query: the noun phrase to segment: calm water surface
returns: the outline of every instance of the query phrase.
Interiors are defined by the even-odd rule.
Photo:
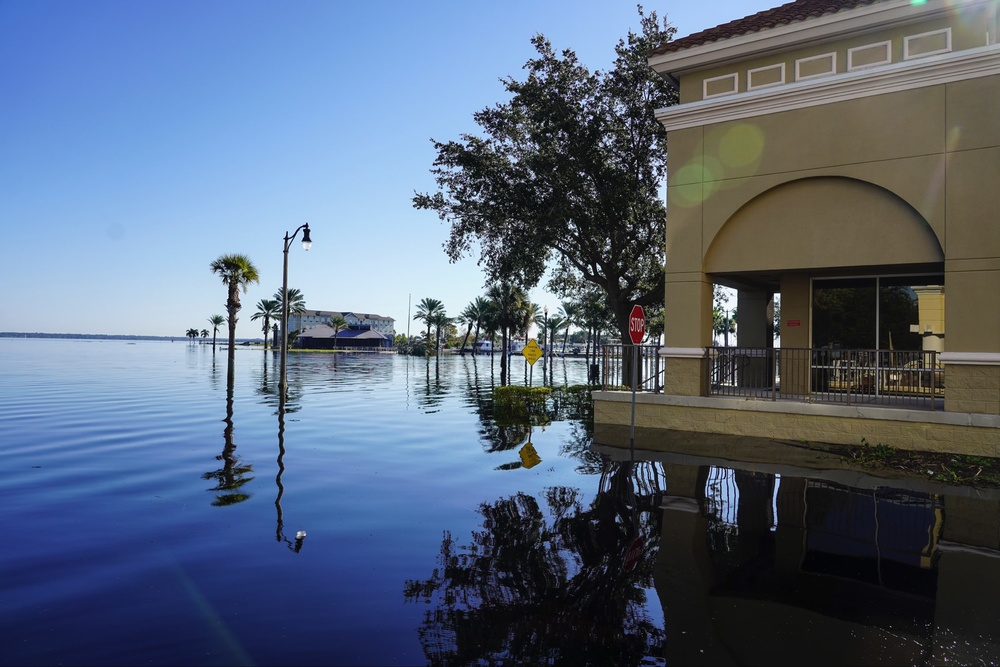
[[[0,558],[0,664],[290,665],[641,664],[997,664],[1000,502],[995,494],[931,485],[902,489],[872,478],[734,461],[706,450],[668,455],[621,449],[621,432],[599,444],[571,398],[562,395],[535,427],[494,420],[491,390],[500,359],[450,357],[434,360],[390,356],[289,355],[289,401],[279,416],[275,357],[258,349],[238,348],[232,393],[228,391],[225,351],[186,342],[0,339],[0,523],[6,536]],[[555,361],[555,385],[576,384],[586,376],[583,360]],[[514,383],[526,382],[524,362],[514,364]],[[529,378],[542,384],[540,361]]]

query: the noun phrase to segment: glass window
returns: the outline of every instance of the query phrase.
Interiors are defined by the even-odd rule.
[[[812,314],[812,346],[818,348],[922,350],[925,333],[943,333],[944,290],[943,275],[913,276],[814,280],[813,285]]]

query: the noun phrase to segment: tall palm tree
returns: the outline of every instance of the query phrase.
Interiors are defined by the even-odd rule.
[[[555,338],[559,331],[564,328],[568,328],[568,324],[564,318],[559,314],[549,315],[548,322],[548,341],[546,344],[546,351],[550,356],[554,354],[555,346],[554,344]]]
[[[439,300],[431,298],[424,298],[417,305],[417,312],[413,319],[423,321],[427,326],[427,330],[425,340],[425,345],[429,350],[429,344],[431,328],[435,317],[439,312],[444,312],[444,304]]]
[[[225,323],[225,319],[222,315],[214,314],[208,320],[213,327],[212,333],[213,337],[213,353],[216,348],[216,341],[218,328]]]
[[[347,328],[348,324],[345,318],[339,315],[330,318],[328,323],[334,330],[334,349],[337,349],[337,338],[340,331]]]
[[[477,297],[475,300],[469,303],[459,316],[458,321],[467,324],[467,330],[461,346],[461,354],[464,354],[466,344],[474,326],[476,330],[476,336],[474,339],[473,351],[475,351],[475,344],[478,340],[479,330],[488,301],[482,297]]]
[[[528,302],[527,294],[521,288],[509,283],[502,283],[491,287],[488,291],[488,296],[494,305],[494,312],[501,335],[501,385],[505,385],[507,381],[508,346],[511,333],[519,330],[523,325],[525,311],[524,304]]]
[[[264,338],[264,349],[267,350],[268,336],[270,329],[270,323],[272,319],[280,318],[281,312],[278,301],[273,299],[260,299],[256,305],[258,311],[250,318],[254,321],[263,319],[262,330]]]
[[[494,343],[496,335],[500,329],[498,310],[495,303],[490,298],[483,298],[482,315],[479,329],[477,329],[476,340],[480,340],[480,329],[483,336]],[[491,345],[490,350],[491,357],[495,347]]]
[[[565,351],[571,326],[576,325],[581,315],[581,308],[578,303],[571,301],[563,301],[560,306],[559,313],[564,322],[563,349]]]
[[[245,293],[250,285],[260,282],[258,270],[246,254],[229,254],[220,256],[210,266],[211,271],[220,277],[223,283],[228,289],[227,305],[229,336],[229,366],[228,371],[231,377],[234,372],[235,347],[236,327],[241,306],[239,294],[241,290]]]
[[[435,354],[439,350],[440,346],[441,331],[443,327],[447,327],[453,323],[453,318],[448,317],[443,308],[431,318],[431,322],[434,326],[436,335]]]
[[[302,314],[306,309],[306,304],[304,296],[300,290],[296,288],[288,288],[289,302],[289,314]],[[278,302],[279,310],[283,305],[283,297],[282,290],[279,288],[272,297]]]
[[[304,313],[306,309],[305,299],[300,290],[296,288],[288,288],[288,316]],[[279,320],[281,319],[280,315],[284,306],[284,295],[280,287],[275,293],[273,297],[278,303],[279,315]],[[282,335],[286,336],[288,342],[289,332],[282,331]],[[275,337],[272,341],[276,341]]]
[[[490,302],[487,298],[480,296],[470,303],[467,309],[471,311],[475,316],[475,332],[473,349],[476,350],[475,346],[479,341],[481,328],[489,314]]]

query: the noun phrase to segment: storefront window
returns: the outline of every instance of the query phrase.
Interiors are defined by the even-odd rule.
[[[815,280],[813,284],[812,317],[812,344],[814,348],[919,350],[926,349],[925,338],[932,333],[943,334],[943,275],[922,276],[883,277]]]

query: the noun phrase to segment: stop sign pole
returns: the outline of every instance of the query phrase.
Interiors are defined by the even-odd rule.
[[[632,309],[629,318],[629,333],[632,344],[633,357],[632,362],[632,383],[630,434],[630,453],[634,462],[634,436],[636,391],[638,380],[638,349],[644,337],[646,321],[643,308],[637,304]]]

